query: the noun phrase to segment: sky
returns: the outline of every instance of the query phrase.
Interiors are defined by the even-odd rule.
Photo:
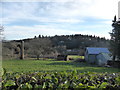
[[[5,40],[17,40],[29,38],[34,38],[34,36],[45,35],[49,36],[60,35],[70,35],[74,34],[93,35],[103,37],[110,39],[110,35],[109,34],[112,30],[112,21],[115,15],[118,17],[118,1],[120,0],[1,0],[0,5],[0,11],[2,12],[0,15],[0,24],[4,26],[4,34]]]

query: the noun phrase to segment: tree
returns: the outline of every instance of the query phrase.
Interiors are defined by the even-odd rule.
[[[34,40],[35,39],[38,37],[34,36]]]
[[[41,38],[41,35],[39,35],[39,38]]]
[[[58,54],[64,55],[68,54],[66,52],[66,46],[65,45],[63,46],[58,46],[54,48],[56,49]]]
[[[20,47],[21,47],[19,42],[13,41],[6,41],[8,42],[4,41],[3,41],[2,45],[2,49],[3,53],[2,51],[3,55],[3,58],[19,58],[20,56]]]
[[[39,39],[34,39],[29,42],[29,52],[34,55],[36,55],[36,56],[39,61],[39,57],[42,56],[44,57],[44,55],[49,53],[52,52],[53,48],[52,50],[52,43],[49,39],[43,38],[37,38]]]
[[[120,48],[120,21],[118,21],[117,22],[116,17],[115,15],[113,22],[112,20],[113,24],[112,25],[113,29],[111,33],[110,32],[111,38],[110,43],[112,52],[113,54],[113,60],[115,60],[117,56],[118,59],[120,59],[120,50],[119,52]]]

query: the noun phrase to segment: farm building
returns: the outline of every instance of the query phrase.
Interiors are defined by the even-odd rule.
[[[101,48],[91,47],[87,47],[85,53],[85,60],[89,63],[96,64],[101,66],[107,64],[107,61],[111,59],[110,54],[109,56],[110,52],[108,49],[109,48]]]

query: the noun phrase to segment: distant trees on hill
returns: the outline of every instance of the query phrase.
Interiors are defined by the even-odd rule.
[[[27,48],[26,52],[27,51],[26,53],[31,55],[35,55],[37,58],[38,60],[40,56],[43,56],[50,53],[51,52],[53,52],[52,44],[51,40],[50,40],[47,38],[42,38],[44,39],[38,38],[36,39],[34,39],[30,41],[25,43],[25,48]]]
[[[68,49],[83,48],[91,46],[94,47],[107,47],[108,45],[107,41],[110,41],[105,39],[106,38],[95,37],[97,36],[87,35],[75,34],[75,35],[57,36],[51,37],[51,39],[54,43],[56,45],[66,45],[67,50]]]
[[[20,53],[20,43],[13,41],[9,42],[3,42],[2,47],[2,51],[3,59],[4,57],[7,58],[5,57],[10,58],[19,57]]]
[[[82,56],[83,54],[83,52],[86,47],[109,47],[109,40],[104,39],[106,38],[101,38],[96,36],[88,35],[76,34],[74,35],[60,35],[50,36],[52,37],[48,36],[44,36],[42,35],[36,36],[33,38],[23,39],[25,45],[24,49],[25,53],[25,57],[33,57],[33,56],[38,58],[42,56],[42,57],[46,55],[54,55],[63,54],[67,54],[67,50],[72,51],[77,50],[81,50],[82,52]],[[3,57],[12,56],[19,56],[20,50],[19,52],[20,41],[22,40],[12,40],[14,41],[7,42],[3,42],[3,51],[6,50],[7,50],[7,52],[5,51],[3,55]]]

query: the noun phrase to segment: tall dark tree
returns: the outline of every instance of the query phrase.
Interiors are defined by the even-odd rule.
[[[34,36],[34,40],[35,39],[38,37]]]
[[[120,21],[117,21],[116,17],[115,15],[113,22],[112,20],[113,24],[112,25],[113,29],[111,33],[110,32],[111,38],[111,43],[110,41],[111,48],[113,55],[113,60],[115,60],[117,56],[118,59],[120,59]]]
[[[39,38],[41,38],[41,35],[39,35]]]

